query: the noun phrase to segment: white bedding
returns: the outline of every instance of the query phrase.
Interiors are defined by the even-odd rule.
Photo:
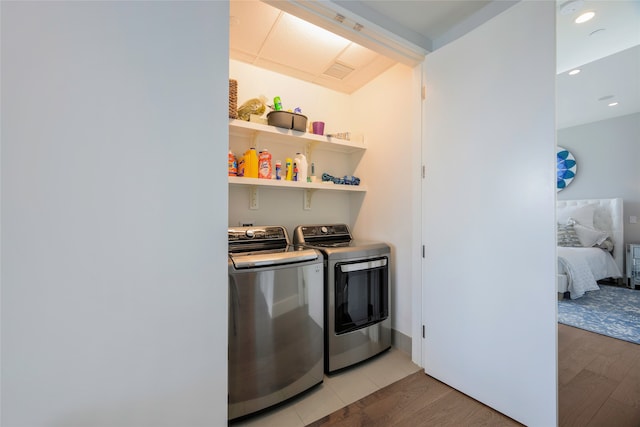
[[[606,251],[599,248],[569,247],[558,247],[558,274],[565,274],[567,277],[567,289],[570,293],[570,298],[575,299],[583,296],[585,292],[600,289],[595,281],[607,278],[616,278],[622,276],[619,268],[612,256]]]
[[[566,225],[572,223],[591,230],[587,235],[577,236],[583,247],[576,247],[568,241],[558,246],[558,256],[563,258],[558,260],[557,291],[561,293],[569,291],[572,299],[581,297],[587,289],[593,289],[595,281],[609,277],[616,278],[622,276],[624,257],[624,237],[623,200],[619,198],[602,199],[556,200],[556,217],[558,225]],[[607,240],[613,245],[613,251],[609,253],[599,248],[588,246],[598,245],[602,236],[600,232],[605,232],[608,236]],[[565,238],[571,236],[567,234],[561,235],[559,228],[559,237]],[[589,273],[584,271],[585,262],[588,266]],[[580,259],[581,256],[584,262],[578,260],[571,264],[571,260]],[[575,228],[576,233],[580,232],[580,228]]]

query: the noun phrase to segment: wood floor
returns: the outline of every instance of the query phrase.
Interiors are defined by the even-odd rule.
[[[558,339],[559,361],[558,365],[559,377],[559,426],[595,426],[640,427],[640,345],[616,339],[575,328],[559,324]]]
[[[559,426],[594,427],[640,427],[640,345],[618,340],[575,328],[558,324],[559,364]],[[309,426],[413,426],[521,426],[517,422],[426,375],[421,371],[407,377],[313,423]]]

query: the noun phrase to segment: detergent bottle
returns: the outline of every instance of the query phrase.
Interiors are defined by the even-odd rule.
[[[237,158],[237,176],[239,177],[243,177],[245,176],[246,164],[246,158],[244,154],[243,155]]]
[[[293,179],[293,160],[290,158],[286,158],[285,163],[285,180],[290,181],[294,180]]]
[[[238,169],[237,160],[235,156],[232,151],[229,151],[228,156],[228,176],[237,176]]]
[[[308,166],[306,158],[304,154],[297,152],[294,161],[296,163],[298,170],[297,181],[302,182],[307,182],[308,170]]]
[[[280,180],[282,179],[280,174],[281,174],[282,165],[280,160],[277,160],[275,164],[275,178],[276,180]]]
[[[267,149],[263,149],[260,153],[258,159],[258,178],[265,179],[271,179],[272,171],[272,156]]]
[[[255,147],[251,147],[245,154],[245,169],[244,176],[251,178],[258,178],[258,157]]]

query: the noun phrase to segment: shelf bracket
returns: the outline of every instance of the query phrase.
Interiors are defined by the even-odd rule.
[[[258,210],[259,208],[258,187],[254,185],[251,185],[249,189],[249,209],[252,210]]]
[[[304,147],[305,147],[304,152],[305,158],[307,159],[309,166],[310,164],[312,153],[312,148],[311,143],[306,143]]]
[[[303,205],[303,209],[306,210],[311,210],[311,201],[313,193],[317,190],[313,189],[305,189],[304,192]]]
[[[251,142],[251,146],[250,149],[252,147],[256,149],[256,152],[259,152],[258,144],[259,134],[258,132],[255,132],[251,134],[251,139],[250,144]]]

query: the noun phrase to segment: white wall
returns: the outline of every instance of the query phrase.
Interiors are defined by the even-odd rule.
[[[228,4],[224,2],[2,2],[2,425],[7,427],[57,425],[114,426],[205,426],[226,425],[226,221],[227,187],[225,170],[226,142],[227,64],[218,60],[228,55]]]
[[[424,241],[427,249],[424,263],[423,318],[426,329],[423,354],[426,373],[528,426],[553,426],[557,420],[557,347],[555,225],[555,12],[554,2],[525,2],[517,4],[473,31],[427,56],[425,63],[426,83],[424,160],[427,171],[423,186]]]
[[[356,173],[363,178],[369,188],[360,210],[356,212],[354,234],[376,240],[387,242],[392,247],[392,260],[391,269],[392,293],[391,298],[392,328],[407,336],[412,337],[412,299],[415,280],[413,268],[419,266],[419,251],[413,239],[419,235],[417,219],[413,214],[420,209],[419,197],[420,179],[420,81],[414,79],[414,69],[398,64],[353,94],[354,110],[354,124],[366,130],[366,141],[369,148]]]
[[[341,132],[346,130],[357,131],[353,126],[350,95],[325,88],[321,86],[261,68],[235,60],[229,60],[229,77],[238,81],[238,107],[248,100],[254,98],[265,97],[268,105],[273,105],[273,99],[276,95],[281,98],[284,110],[292,110],[297,107],[301,108],[302,112],[308,119],[309,124],[313,121],[325,121],[325,134],[335,132]],[[267,108],[264,114],[264,118],[270,110]]]
[[[264,96],[268,104],[272,104],[274,96],[279,96],[282,100],[284,109],[302,108],[302,115],[307,116],[309,125],[312,121],[325,121],[325,133],[349,131],[356,132],[351,119],[352,103],[349,95],[324,88],[320,86],[237,61],[229,60],[229,76],[238,81],[238,106],[251,99]],[[303,209],[303,190],[258,188],[258,210],[249,209],[249,188],[233,186],[230,191],[229,200],[229,226],[237,226],[241,222],[253,222],[257,225],[283,225],[291,234],[297,225],[323,223],[351,223],[350,197],[360,200],[362,196],[340,192],[317,191],[313,193],[310,211]],[[307,163],[315,162],[318,181],[324,171],[335,176],[342,176],[353,173],[354,165],[362,156],[331,153],[320,150],[312,150]],[[266,148],[273,156],[272,161],[275,168],[276,159],[284,162],[286,157],[294,158],[296,151],[305,151],[304,143],[298,146],[278,143],[265,136],[260,136],[256,141],[251,138],[231,138],[230,147],[235,154],[240,155],[254,144],[258,150]],[[263,118],[271,111],[267,108]]]
[[[640,243],[640,223],[633,224],[629,223],[629,216],[640,217],[640,145],[639,141],[640,129],[640,113],[610,119],[558,130],[558,145],[570,150],[577,162],[577,175],[568,187],[558,193],[557,200],[604,198],[620,197],[624,199],[624,243]]]

